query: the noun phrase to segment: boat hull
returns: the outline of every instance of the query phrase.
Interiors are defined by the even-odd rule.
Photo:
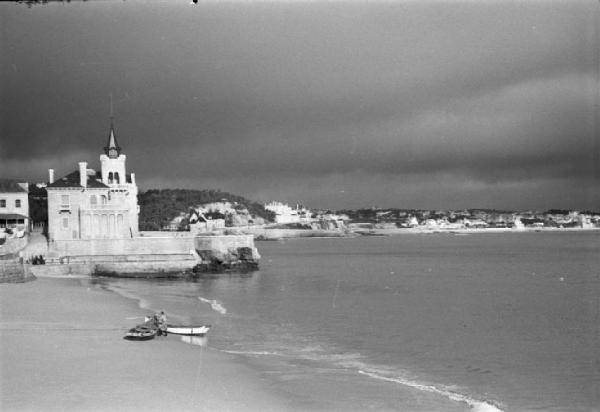
[[[156,329],[142,328],[137,327],[137,328],[131,328],[123,338],[127,340],[142,341],[154,339],[158,332]]]
[[[172,325],[167,325],[167,332],[172,334],[188,336],[202,336],[206,334],[210,330],[211,326],[209,325],[194,326]]]

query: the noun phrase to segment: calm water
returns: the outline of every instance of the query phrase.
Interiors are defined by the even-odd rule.
[[[163,309],[179,321],[212,323],[208,346],[239,355],[263,370],[279,389],[298,397],[298,408],[310,397],[312,408],[396,410],[421,410],[600,411],[600,234],[596,232],[566,232],[562,233],[480,234],[461,236],[446,234],[410,235],[345,239],[298,239],[281,242],[258,242],[262,259],[260,271],[247,276],[224,275],[195,282],[128,280],[105,280],[111,289],[142,300],[142,306],[152,310]]]

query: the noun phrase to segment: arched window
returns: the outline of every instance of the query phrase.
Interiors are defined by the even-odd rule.
[[[97,205],[97,199],[96,195],[91,195],[90,200],[90,205],[93,207]]]
[[[120,183],[119,174],[120,173],[116,172],[114,174],[114,180],[116,184],[119,184]]]
[[[113,172],[109,172],[108,179],[108,183],[111,184],[113,183]]]
[[[102,205],[106,205],[107,203],[107,197],[104,195],[102,195],[101,198],[101,203]]]

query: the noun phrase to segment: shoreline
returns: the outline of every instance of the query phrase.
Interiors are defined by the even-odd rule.
[[[534,233],[581,232],[599,232],[600,228],[525,228],[521,229],[507,228],[485,228],[473,229],[461,228],[457,229],[435,228],[393,228],[389,229],[381,228],[375,228],[373,229],[355,230],[353,233],[364,236],[374,236],[372,235],[387,236],[409,234],[449,234],[453,235],[470,234],[515,233],[513,234],[525,233]]]
[[[33,282],[0,285],[1,310],[0,323],[1,404],[4,411],[37,410],[55,411],[144,410],[197,410],[274,411],[289,410],[286,400],[266,385],[258,373],[235,357],[210,348],[185,344],[174,335],[145,342],[131,342],[123,339],[126,330],[139,322],[136,315],[143,313],[138,303],[83,279],[41,278]]]
[[[74,276],[66,278],[41,278],[29,283],[0,285],[1,312],[0,317],[0,378],[1,384],[0,403],[5,411],[37,410],[62,411],[147,410],[151,411],[174,410],[182,411],[215,410],[248,411],[358,411],[373,407],[378,410],[443,411],[465,411],[462,402],[454,402],[442,396],[388,383],[365,376],[352,376],[351,371],[326,373],[317,365],[310,366],[302,362],[227,352],[194,342],[185,343],[185,338],[173,335],[140,342],[123,340],[126,330],[140,322],[143,315],[154,309],[154,301],[118,291],[84,276]]]
[[[226,348],[221,347],[225,341],[220,337],[214,339],[219,342],[212,348],[218,352],[234,356],[237,362],[249,367],[267,383],[271,391],[285,398],[287,409],[276,409],[281,410],[322,412],[329,411],[361,411],[370,409],[392,411],[433,412],[457,412],[469,409],[468,402],[462,399],[456,399],[438,391],[424,390],[418,386],[396,382],[386,382],[352,367],[343,367],[327,362],[323,363],[304,357],[290,357],[269,351],[237,350],[235,341],[228,341]],[[168,300],[164,300],[164,296],[148,293],[147,289],[139,295],[132,288],[132,282],[126,278],[122,280],[131,286],[119,286],[108,285],[107,289],[126,298],[139,302],[139,306],[145,310],[165,307],[168,313],[180,313],[170,310]],[[219,326],[229,328],[233,326],[229,316],[238,317],[222,306],[220,301],[203,298],[204,294],[197,299],[210,305],[209,313],[205,313],[201,316],[214,326],[214,332],[220,330]],[[176,315],[169,317],[176,320]],[[227,307],[233,302],[229,301]]]
[[[532,233],[555,233],[562,232],[566,233],[579,232],[600,232],[600,227],[586,228],[524,228],[520,229],[508,228],[480,228],[476,229],[460,228],[418,228],[376,228],[354,229],[346,232],[334,230],[330,231],[317,230],[319,231],[307,229],[303,230],[297,229],[263,229],[259,235],[254,239],[257,241],[275,241],[295,239],[328,239],[335,238],[344,239],[360,237],[379,236],[397,236],[408,235],[431,234],[463,235],[486,234],[511,233],[515,234]]]

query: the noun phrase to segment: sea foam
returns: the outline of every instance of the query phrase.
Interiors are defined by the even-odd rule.
[[[222,352],[232,354],[238,355],[259,356],[284,356],[280,354],[275,352],[265,351],[248,351],[226,350],[222,350]]]
[[[479,412],[504,412],[503,410],[489,402],[474,399],[469,396],[437,387],[433,385],[421,383],[398,377],[393,378],[380,375],[374,372],[359,370],[359,373],[377,379],[395,383],[410,387],[421,391],[433,393],[446,397],[451,400],[466,403],[472,411]]]
[[[198,297],[199,300],[205,303],[206,303],[210,304],[211,308],[215,311],[223,315],[227,314],[227,310],[222,304],[222,303],[216,300],[207,299],[202,297]]]

